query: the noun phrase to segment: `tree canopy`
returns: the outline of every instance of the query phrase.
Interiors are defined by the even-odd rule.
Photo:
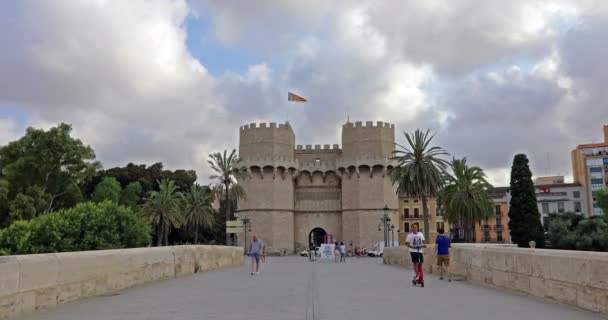
[[[596,196],[597,202],[599,206],[603,211],[605,219],[608,221],[608,189],[601,189],[597,191],[596,192]]]
[[[397,184],[397,192],[407,194],[413,197],[422,198],[423,205],[424,231],[425,237],[429,240],[429,228],[428,197],[434,197],[445,184],[444,174],[449,163],[441,157],[449,155],[446,151],[439,147],[430,145],[434,137],[429,130],[425,131],[418,129],[413,133],[409,133],[403,132],[408,143],[407,147],[396,143],[397,149],[393,154],[392,160],[396,160],[396,166],[392,171],[390,176],[393,184]]]
[[[452,224],[464,225],[467,230],[467,238],[471,239],[472,226],[476,223],[488,218],[492,215],[493,209],[493,202],[490,198],[489,191],[492,187],[488,182],[485,174],[482,169],[476,166],[468,166],[466,158],[453,160],[450,166],[452,170],[453,174],[446,174],[446,185],[438,194],[438,203],[441,207],[444,213],[444,219]]]
[[[528,247],[531,240],[535,241],[537,247],[544,247],[544,230],[541,223],[541,217],[538,209],[534,186],[532,180],[532,174],[529,167],[529,160],[525,154],[519,154],[514,157],[511,173],[510,189],[511,195],[509,214],[509,228],[512,241],[520,247]]]
[[[59,202],[58,200],[70,191],[75,192],[73,186],[77,186],[92,177],[100,166],[99,162],[95,162],[95,154],[92,148],[83,144],[80,140],[71,136],[72,126],[62,123],[48,130],[28,128],[23,137],[0,148],[0,166],[1,178],[7,181],[9,186],[8,198],[13,199],[19,194],[25,194],[33,186],[38,186],[46,193],[50,195],[48,206],[44,211],[49,213],[53,208],[68,207],[76,203]]]

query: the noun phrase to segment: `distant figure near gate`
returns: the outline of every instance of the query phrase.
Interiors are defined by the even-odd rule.
[[[260,256],[261,252],[262,254],[262,249],[264,245],[262,241],[258,239],[255,233],[252,237],[252,241],[250,245],[249,251],[252,259],[252,268],[251,275],[258,274],[259,274]]]

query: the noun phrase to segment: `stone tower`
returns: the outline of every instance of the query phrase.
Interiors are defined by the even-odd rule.
[[[394,125],[382,122],[348,123],[342,127],[342,148],[337,145],[295,145],[295,136],[290,124],[249,124],[240,128],[240,156],[248,172],[247,177],[240,182],[246,191],[246,199],[239,202],[239,215],[250,217],[252,231],[265,241],[268,252],[289,252],[306,249],[312,242],[317,244],[327,235],[331,235],[335,240],[369,248],[383,238],[383,232],[377,230],[380,218],[387,211],[392,221],[397,222],[398,204],[396,189],[390,181],[389,174],[392,169],[390,158],[394,149]],[[390,210],[383,210],[386,205]]]
[[[295,141],[295,136],[290,124],[262,123],[258,124],[253,123],[240,128],[239,155],[248,171],[247,178],[240,182],[246,191],[246,198],[239,202],[239,212],[241,217],[245,215],[251,219],[252,232],[256,233],[266,244],[268,252],[276,252],[287,250],[293,252],[294,206],[294,179],[297,168],[297,164],[294,157]]]
[[[396,187],[392,185],[389,174],[393,167],[390,160],[395,149],[395,140],[394,125],[388,123],[367,121],[364,126],[362,122],[346,123],[342,129],[342,156],[337,168],[342,177],[342,232],[344,239],[352,239],[353,243],[358,244],[369,245],[382,239],[383,232],[377,230],[380,219],[384,213],[384,206],[390,208],[387,212],[396,229],[398,229],[398,198],[396,194]]]

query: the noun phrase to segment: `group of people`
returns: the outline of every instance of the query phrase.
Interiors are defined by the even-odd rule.
[[[424,234],[418,231],[418,226],[414,224],[410,233],[408,233],[406,240],[406,245],[409,249],[413,265],[413,277],[412,282],[414,285],[419,284],[424,287],[423,271],[422,267],[424,260],[424,248],[426,247]],[[448,273],[448,281],[451,282],[451,275],[449,267],[450,261],[450,255],[451,241],[449,237],[444,234],[444,230],[439,230],[439,234],[436,239],[436,247],[435,252],[437,259],[436,263],[440,271],[440,280],[444,280],[444,272]],[[258,239],[255,233],[249,246],[249,254],[252,259],[252,266],[251,275],[259,274],[260,266],[260,262],[265,262],[265,246],[262,240]],[[335,261],[345,262],[347,255],[347,248],[344,242],[335,242],[334,255]],[[357,249],[355,247],[355,253],[358,254]]]
[[[342,242],[341,241],[339,245],[337,241],[333,244],[335,245],[334,254],[334,259],[337,263],[338,259],[341,262],[345,262],[346,260],[347,252],[346,245]]]
[[[406,241],[406,246],[410,248],[410,254],[413,265],[413,275],[412,284],[424,286],[423,267],[424,257],[425,239],[423,233],[418,231],[418,226],[414,224],[410,233],[408,233]],[[444,230],[441,229],[436,239],[436,246],[435,253],[437,258],[436,262],[440,272],[440,280],[444,280],[444,272],[447,272],[448,276],[448,281],[451,282],[451,275],[449,267],[450,261],[450,255],[451,241],[449,237],[444,234]]]

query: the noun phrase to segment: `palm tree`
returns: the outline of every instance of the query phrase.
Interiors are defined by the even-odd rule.
[[[178,228],[183,224],[184,220],[179,207],[183,196],[177,189],[173,180],[166,179],[162,179],[159,183],[159,191],[152,191],[149,198],[143,208],[144,212],[148,217],[152,223],[157,229],[157,246],[168,245],[168,236],[171,228]]]
[[[223,153],[217,152],[209,155],[210,160],[208,162],[216,174],[209,177],[217,181],[216,187],[223,190],[225,208],[226,222],[231,220],[231,196],[235,195],[238,197],[233,199],[244,198],[245,194],[243,188],[238,184],[238,180],[244,176],[244,169],[239,166],[240,160],[236,153],[234,148],[229,155],[225,149]],[[230,241],[230,235],[226,233],[226,244],[228,245]]]
[[[460,224],[464,224],[466,236],[469,241],[472,239],[470,232],[474,224],[489,218],[492,214],[493,206],[493,202],[490,198],[489,191],[492,187],[488,182],[485,174],[482,169],[476,166],[468,167],[466,158],[461,159],[453,159],[450,166],[454,175],[446,174],[446,186],[439,192],[438,199],[438,203],[444,210],[444,219],[452,224],[456,223]]]
[[[194,243],[198,244],[198,233],[199,227],[207,228],[211,228],[215,221],[214,216],[215,210],[211,207],[212,199],[212,193],[207,187],[203,187],[197,184],[192,186],[189,192],[185,194],[183,201],[183,211],[185,220],[187,224],[193,227],[194,231]]]
[[[430,134],[430,130],[424,132],[418,128],[413,134],[404,132],[404,134],[409,146],[405,147],[399,144],[395,145],[400,149],[393,152],[392,160],[396,160],[396,167],[391,173],[391,179],[393,184],[397,183],[397,193],[404,193],[417,198],[421,198],[423,204],[424,230],[425,238],[429,239],[429,220],[428,197],[435,197],[445,183],[444,174],[449,163],[439,156],[449,155],[446,151],[439,147],[431,147],[430,144],[435,136]]]

